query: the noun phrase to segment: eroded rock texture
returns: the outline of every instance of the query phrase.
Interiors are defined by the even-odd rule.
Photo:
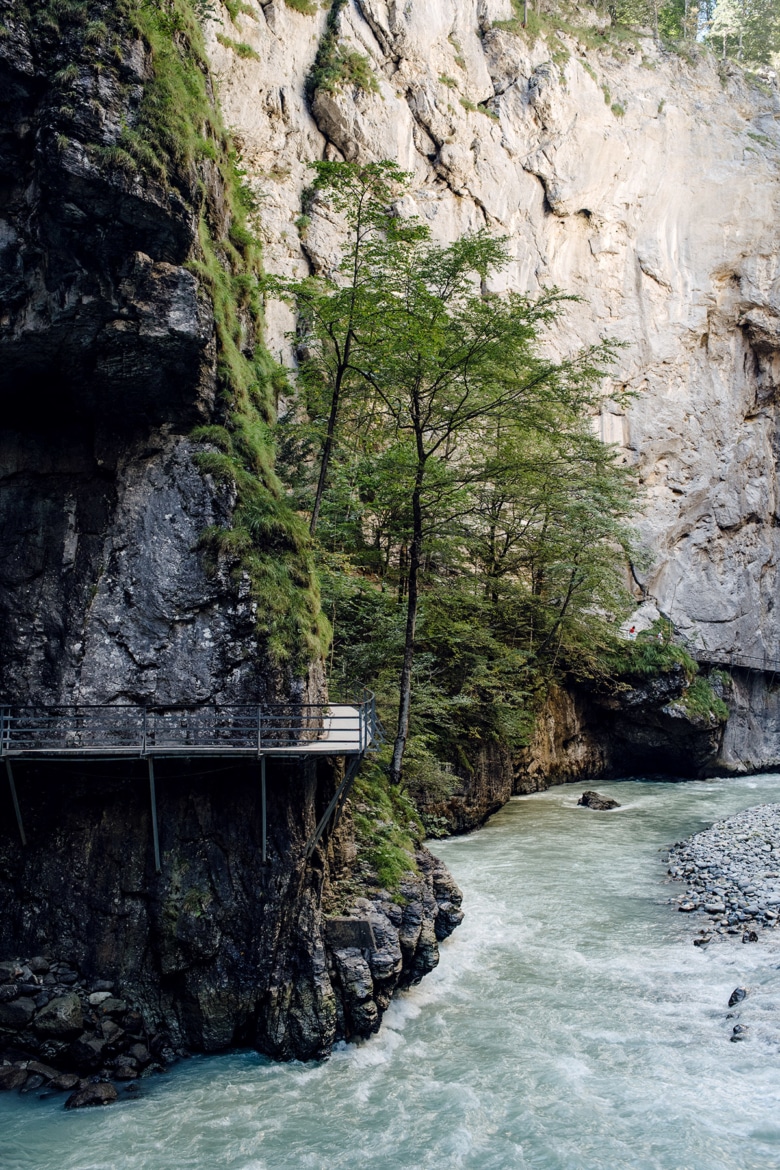
[[[0,455],[0,695],[15,702],[240,699],[279,685],[258,643],[249,604],[227,573],[208,574],[196,549],[209,524],[229,525],[235,499],[197,472],[188,435],[194,424],[215,415],[215,351],[212,303],[187,263],[197,254],[197,223],[203,182],[211,178],[211,202],[221,199],[216,175],[185,175],[178,190],[114,166],[112,153],[125,124],[132,126],[151,67],[142,41],[120,40],[120,52],[86,43],[83,22],[60,33],[30,29],[3,4],[9,34],[0,42],[0,83],[3,187],[0,196],[0,353],[3,424]]]
[[[156,876],[151,845],[151,817],[143,764],[134,776],[126,765],[95,764],[63,773],[63,765],[28,765],[19,780],[30,844],[25,849],[5,831],[0,839],[0,955],[11,956],[45,953],[69,964],[88,988],[107,979],[132,1009],[142,1012],[148,1033],[158,1035],[157,1048],[215,1051],[246,1044],[279,1059],[323,1057],[337,1039],[367,1036],[376,1031],[394,990],[418,982],[438,961],[438,944],[461,920],[459,891],[444,867],[423,848],[417,855],[419,874],[404,879],[397,900],[383,890],[351,903],[350,913],[374,924],[375,948],[340,950],[327,946],[322,894],[355,860],[348,818],[327,852],[306,863],[302,852],[332,784],[332,770],[268,764],[268,864],[262,864],[259,771],[206,760],[194,767],[171,761],[157,761],[157,781],[162,873]],[[95,1026],[75,1027],[52,1048],[31,1002],[25,1018],[0,1020],[0,1052],[17,1049],[83,1074],[83,1046],[95,1039]],[[106,1052],[106,1074],[112,1077],[117,1051]],[[4,808],[6,826],[12,822],[11,808]]]
[[[198,220],[205,199],[211,224],[229,226],[220,175],[207,159],[166,187],[116,162],[123,127],[132,127],[153,65],[142,41],[116,31],[113,6],[98,0],[61,27],[30,19],[10,0],[0,4],[0,288],[0,703],[260,703],[270,698],[320,699],[324,689],[321,662],[301,678],[271,661],[246,580],[232,565],[208,565],[200,551],[201,537],[212,526],[230,529],[236,504],[235,490],[199,472],[190,433],[197,422],[225,422],[218,400],[213,305],[192,261],[199,259]],[[325,844],[307,863],[304,847],[335,786],[336,760],[319,768],[269,766],[268,866],[261,863],[258,765],[157,762],[162,874],[154,873],[147,775],[141,760],[132,764],[16,764],[15,775],[29,844],[21,847],[5,776],[0,795],[0,958],[48,953],[90,981],[106,979],[173,1045],[209,1052],[241,1042],[280,1058],[325,1056],[336,1038],[375,1031],[393,988],[418,980],[437,960],[437,941],[456,925],[455,890],[424,851],[418,877],[408,879],[402,911],[387,897],[380,957],[362,956],[370,969],[357,990],[325,945],[322,888],[355,860],[355,849],[340,858]],[[0,1036],[0,1045],[36,1054],[37,1035],[22,1018]],[[113,33],[86,34],[104,16]],[[250,353],[257,340],[247,322],[244,341]],[[71,1058],[64,1049],[52,1055],[65,1068]]]
[[[678,628],[699,646],[777,658],[777,387],[780,328],[776,225],[778,217],[778,100],[704,60],[695,65],[660,51],[648,38],[622,54],[587,50],[571,36],[530,43],[496,24],[512,15],[508,0],[440,0],[404,6],[373,0],[345,4],[339,15],[342,40],[368,57],[379,87],[375,94],[349,86],[305,100],[303,81],[317,50],[325,13],[309,18],[274,0],[237,17],[240,38],[255,47],[261,60],[241,59],[212,37],[210,49],[228,119],[240,137],[245,159],[263,195],[268,266],[281,272],[329,269],[336,253],[338,225],[316,209],[299,236],[300,195],[311,158],[395,159],[415,176],[404,210],[424,217],[439,240],[484,227],[508,237],[513,259],[501,281],[526,293],[554,284],[584,297],[567,311],[561,346],[587,344],[607,335],[626,343],[614,370],[614,385],[636,394],[627,410],[608,405],[599,421],[600,432],[637,467],[646,492],[639,524],[652,559],[648,570],[636,570],[637,596],[653,597]],[[767,702],[756,692],[746,707],[739,686],[734,696],[742,723],[762,720]],[[771,735],[749,753],[751,768],[780,762],[776,743]],[[284,352],[285,313],[276,306],[270,319],[275,351]],[[599,18],[584,5],[578,17],[586,26]],[[750,684],[764,695],[768,677]]]

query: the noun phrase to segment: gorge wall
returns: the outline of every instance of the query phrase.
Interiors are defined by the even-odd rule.
[[[183,705],[315,701],[325,696],[322,660],[316,649],[321,620],[311,563],[257,436],[268,431],[271,363],[260,338],[249,237],[237,211],[230,160],[195,22],[186,7],[90,2],[30,7],[0,0],[0,662],[0,703]],[[0,1059],[34,1056],[84,1075],[113,1076],[118,1025],[88,1012],[54,1040],[39,1017],[61,993],[62,972],[85,993],[106,980],[121,995],[138,1031],[137,1010],[168,1047],[207,1051],[249,1043],[278,1058],[324,1056],[336,1039],[374,1032],[395,987],[419,980],[437,961],[437,945],[460,921],[459,894],[448,874],[422,847],[392,896],[358,856],[349,819],[306,860],[305,846],[339,779],[338,761],[324,759],[318,767],[269,765],[268,864],[261,862],[257,764],[163,763],[157,768],[162,874],[154,871],[147,783],[142,762],[18,763],[14,771],[28,842],[20,843],[6,776],[0,796],[0,960]],[[347,911],[372,924],[374,945],[361,949],[328,939],[326,915]],[[268,522],[246,556],[246,483]],[[47,982],[14,982],[15,960],[43,955]],[[271,564],[276,592],[257,587],[257,574]]]
[[[557,354],[608,335],[623,343],[613,374],[615,388],[634,394],[628,408],[607,405],[596,425],[637,469],[645,494],[638,523],[649,564],[633,568],[636,599],[657,606],[695,646],[775,659],[780,641],[776,606],[778,548],[777,409],[780,286],[776,240],[780,100],[772,83],[748,86],[738,71],[707,58],[691,60],[660,50],[650,38],[599,43],[599,17],[586,5],[571,11],[583,35],[552,33],[533,42],[518,29],[510,0],[438,0],[404,5],[373,0],[331,6],[341,48],[365,55],[376,86],[306,84],[325,31],[327,12],[305,15],[279,0],[247,5],[232,19],[224,7],[208,27],[209,53],[226,114],[262,205],[267,268],[282,274],[327,270],[335,257],[338,227],[316,204],[303,219],[300,199],[312,158],[395,159],[415,177],[403,211],[420,215],[440,241],[483,227],[507,236],[514,259],[502,278],[507,286],[532,294],[552,284],[583,298],[567,309],[565,330],[549,339]],[[733,714],[717,766],[738,770],[779,764],[770,674],[734,682]],[[268,305],[269,339],[275,356],[289,362],[286,309]]]

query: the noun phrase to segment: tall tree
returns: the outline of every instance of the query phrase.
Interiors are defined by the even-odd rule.
[[[537,645],[559,639],[569,614],[588,604],[588,592],[613,566],[621,543],[616,530],[595,522],[600,506],[609,511],[617,499],[582,486],[600,475],[587,420],[600,398],[600,383],[612,351],[606,342],[559,363],[548,358],[539,342],[539,331],[553,329],[566,297],[553,289],[534,300],[513,293],[501,296],[488,292],[489,278],[507,262],[506,243],[479,232],[445,247],[434,244],[425,225],[399,217],[393,204],[406,178],[388,163],[372,169],[332,163],[318,170],[317,198],[342,216],[347,235],[344,254],[332,273],[275,288],[299,307],[304,344],[299,381],[310,413],[323,420],[311,529],[327,516],[326,538],[334,556],[351,555],[383,581],[394,572],[403,631],[383,603],[377,607],[398,664],[398,716],[390,769],[391,781],[400,782],[409,733],[421,596],[426,580],[473,581],[485,591],[477,609],[497,609],[514,589],[510,610],[540,615],[534,627]],[[484,635],[506,690],[514,650],[499,651],[502,621],[489,619],[495,630]],[[355,616],[350,589],[333,592]],[[483,694],[492,694],[491,669],[481,672]],[[471,605],[467,587],[455,605],[464,614]]]
[[[345,246],[335,269],[301,281],[286,281],[272,277],[267,283],[267,292],[293,302],[299,313],[299,327],[295,338],[300,356],[299,382],[305,388],[309,415],[319,421],[317,440],[319,446],[317,482],[310,514],[310,533],[316,533],[344,396],[355,381],[355,351],[360,343],[359,334],[368,328],[376,306],[372,281],[378,252],[387,236],[400,232],[415,236],[422,230],[415,224],[402,220],[392,212],[394,204],[410,177],[389,160],[378,163],[359,165],[336,162],[318,162],[311,165],[316,175],[306,194],[305,202],[309,212],[322,205],[342,219]]]
[[[376,308],[370,344],[364,351],[371,357],[359,371],[384,407],[386,424],[405,454],[405,483],[408,501],[409,542],[406,569],[406,623],[399,686],[399,711],[390,772],[392,782],[399,783],[408,736],[421,570],[427,544],[445,520],[463,509],[462,487],[475,481],[470,451],[483,440],[484,425],[502,415],[526,430],[552,428],[564,409],[580,414],[594,401],[594,390],[610,352],[607,344],[591,349],[569,362],[555,363],[542,356],[536,341],[539,327],[554,320],[563,297],[554,291],[532,301],[513,293],[502,297],[483,291],[488,277],[508,261],[505,244],[482,233],[441,248],[424,238],[390,240],[374,262]]]

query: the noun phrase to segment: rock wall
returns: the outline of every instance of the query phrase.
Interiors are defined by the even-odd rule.
[[[777,676],[771,673],[763,674],[736,669],[731,672],[730,694],[726,697],[732,714],[726,726],[718,761],[718,768],[723,774],[753,772],[780,769],[780,688]]]
[[[3,427],[0,437],[0,702],[196,704],[323,698],[325,681],[319,660],[300,676],[271,656],[257,612],[264,602],[234,563],[208,563],[200,546],[207,528],[230,529],[236,517],[237,488],[199,470],[192,430],[197,423],[231,423],[220,395],[219,349],[211,287],[203,272],[202,213],[224,238],[232,226],[222,175],[207,151],[171,182],[142,171],[122,149],[155,69],[153,53],[108,0],[30,12],[8,0],[0,0],[0,350]],[[15,778],[29,843],[20,845],[8,785],[0,787],[0,959],[48,955],[49,965],[71,973],[84,994],[104,980],[173,1048],[207,1051],[248,1043],[277,1058],[324,1056],[336,1039],[374,1032],[394,989],[420,979],[437,962],[437,942],[458,925],[460,894],[441,866],[423,849],[395,900],[363,874],[352,886],[371,895],[355,912],[375,923],[375,945],[349,954],[327,943],[322,895],[357,864],[355,852],[326,839],[308,862],[303,850],[339,779],[337,761],[324,759],[320,768],[269,764],[268,865],[261,862],[257,764],[157,761],[162,874],[154,873],[148,788],[144,763],[16,763]],[[104,1038],[93,1012],[80,1035],[49,1051],[37,1021],[54,982],[40,1003],[0,1013],[0,1053],[41,1056],[56,1068],[113,1075],[116,1047],[86,1066],[77,1053]],[[248,313],[242,321],[241,349],[251,355],[259,341]],[[10,978],[0,1003],[31,999]],[[348,841],[352,826],[346,816],[338,840]]]
[[[198,219],[204,188],[215,206],[222,200],[221,182],[216,170],[186,175],[179,191],[112,164],[124,123],[132,126],[152,64],[142,41],[126,35],[114,53],[84,41],[83,24],[36,34],[4,4],[9,33],[0,40],[0,85],[3,187],[0,197],[0,350],[3,423],[0,450],[0,697],[17,702],[247,701],[290,684],[274,671],[255,629],[255,611],[227,567],[209,573],[196,547],[209,525],[230,526],[235,493],[198,473],[189,436],[193,426],[218,415],[215,332],[211,299],[190,265],[198,253]]]
[[[143,1015],[145,1036],[159,1061],[181,1050],[214,1052],[236,1045],[253,1046],[275,1058],[318,1058],[328,1054],[335,1040],[374,1033],[395,989],[418,981],[438,963],[438,943],[460,922],[460,893],[448,873],[424,848],[417,853],[419,872],[404,879],[395,897],[379,889],[347,906],[354,917],[373,925],[373,945],[352,947],[329,943],[325,913],[333,883],[352,872],[355,849],[348,817],[327,850],[318,851],[312,864],[303,858],[304,845],[332,790],[332,769],[268,764],[268,862],[262,863],[258,766],[226,766],[224,761],[202,761],[197,768],[173,761],[158,761],[157,781],[162,873],[156,876],[151,845],[151,817],[143,765],[131,776],[126,765],[19,765],[19,784],[29,842],[26,848],[5,831],[0,838],[0,954],[9,958],[42,954],[72,971],[84,993],[107,981],[125,1004],[112,1012],[135,1011]],[[56,1039],[38,1017],[64,989],[45,985],[32,997],[29,988],[16,989],[30,1010],[0,1012],[0,1056],[23,1053],[66,1071],[112,1077],[127,1054],[115,1035],[107,1048],[100,1013]],[[12,824],[10,801],[3,790],[3,823]],[[0,1006],[14,998],[6,987]]]
[[[337,227],[315,209],[308,224],[298,219],[309,159],[395,159],[415,176],[404,210],[421,216],[442,241],[484,226],[508,238],[513,259],[501,282],[530,294],[553,284],[583,297],[566,312],[566,328],[549,343],[560,350],[611,336],[624,344],[613,372],[614,385],[635,395],[627,410],[608,404],[597,424],[606,441],[618,443],[646,490],[638,527],[651,556],[649,569],[634,568],[637,597],[652,597],[694,644],[745,654],[778,656],[777,404],[780,284],[776,242],[778,211],[778,95],[748,87],[735,71],[703,57],[692,62],[661,50],[648,38],[593,51],[573,35],[551,34],[534,42],[502,25],[512,14],[510,0],[434,0],[403,5],[376,0],[350,1],[337,14],[341,43],[367,56],[379,88],[371,93],[350,85],[305,99],[304,82],[322,35],[326,15],[306,16],[272,0],[239,15],[235,26],[221,9],[226,33],[255,49],[259,59],[241,58],[210,34],[210,54],[226,112],[263,202],[267,266],[278,273],[328,268],[335,253]],[[270,305],[269,324],[275,352],[290,361],[284,334],[291,323],[280,306]],[[584,5],[574,17],[591,31],[600,18]]]

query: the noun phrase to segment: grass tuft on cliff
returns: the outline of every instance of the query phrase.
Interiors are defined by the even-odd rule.
[[[237,501],[231,529],[213,528],[204,533],[200,544],[214,564],[227,563],[238,583],[247,581],[259,631],[276,663],[302,675],[311,660],[325,653],[330,629],[320,610],[319,588],[310,540],[303,523],[290,506],[275,471],[275,402],[285,377],[262,345],[261,249],[248,220],[256,205],[217,107],[196,7],[190,0],[121,0],[116,11],[145,42],[151,65],[136,124],[123,132],[120,148],[143,175],[178,192],[199,216],[199,255],[189,263],[213,303],[216,340],[219,425],[198,428],[193,437],[204,446],[197,459],[201,472],[234,489]]]
[[[599,664],[605,675],[613,679],[657,677],[682,665],[688,683],[692,682],[698,671],[698,664],[685,649],[667,638],[666,623],[662,620],[654,623],[649,629],[638,634],[636,640],[615,639],[614,643],[602,651]]]
[[[341,44],[339,38],[339,16],[348,0],[333,0],[327,19],[325,31],[319,45],[315,59],[305,84],[307,96],[311,101],[318,89],[331,94],[349,86],[364,92],[379,92],[379,86],[368,57]]]
[[[372,760],[364,765],[354,784],[351,799],[358,851],[367,882],[396,893],[403,879],[411,873],[417,873],[415,851],[422,843],[424,833],[422,823],[414,805],[406,793],[390,784],[385,770],[380,763]]]
[[[728,706],[714,691],[708,679],[697,675],[684,692],[679,701],[687,716],[694,721],[718,722],[725,723],[730,714]]]

